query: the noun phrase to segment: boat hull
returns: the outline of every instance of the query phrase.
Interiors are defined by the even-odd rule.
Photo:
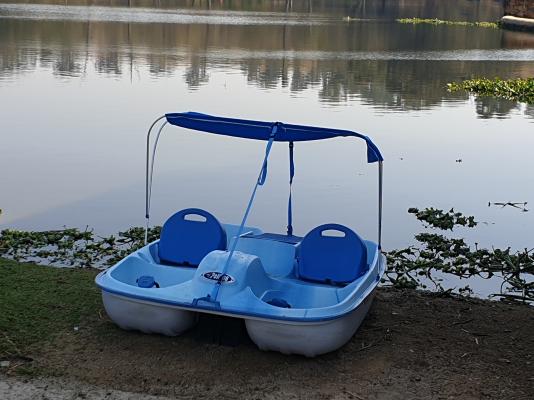
[[[231,263],[227,266],[226,273],[230,280],[217,286],[212,276],[224,268],[227,257],[226,252],[214,251],[208,254],[197,268],[168,266],[160,264],[153,258],[155,243],[135,252],[108,270],[101,272],[95,279],[97,284],[102,290],[102,298],[107,313],[114,322],[123,329],[174,336],[179,335],[196,325],[199,313],[205,313],[243,319],[250,337],[260,349],[311,357],[334,351],[349,341],[364,320],[373,300],[376,288],[385,269],[386,259],[373,244],[374,252],[369,254],[369,270],[356,281],[344,286],[328,285],[301,280],[292,276],[273,277],[266,272],[276,267],[278,271],[289,269],[278,259],[269,259],[267,250],[260,258],[254,254],[236,251]],[[148,274],[157,285],[149,288],[139,286],[138,280]],[[294,259],[294,253],[284,252],[288,259]],[[283,249],[278,248],[278,255]]]
[[[306,323],[283,321],[276,321],[254,318],[244,318],[248,334],[252,340],[262,351],[276,351],[286,354],[296,354],[312,357],[334,351],[347,343],[356,332],[365,318],[372,304],[375,294],[375,288],[358,307],[346,315],[332,320]],[[136,330],[146,333],[155,333],[170,336],[178,336],[194,326],[197,321],[197,313],[179,307],[129,298],[102,291],[102,297],[105,309],[112,320],[121,328],[127,330]],[[225,313],[213,312],[213,314],[232,316]]]
[[[197,317],[196,313],[171,306],[134,299],[113,294],[106,291],[102,291],[103,304],[108,315],[120,328],[127,330],[137,330],[146,333],[153,333],[162,334],[168,336],[176,336],[181,334],[196,325]]]
[[[358,329],[368,312],[375,295],[374,289],[358,307],[348,314],[337,319],[313,323],[290,323],[273,321],[246,319],[246,325],[249,336],[261,350],[277,351],[286,354],[297,354],[312,357],[334,351],[348,342]]]

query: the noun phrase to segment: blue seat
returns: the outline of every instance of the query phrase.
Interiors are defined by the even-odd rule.
[[[171,216],[165,223],[162,228],[159,245],[159,256],[162,262],[176,265],[196,267],[200,264],[201,260],[210,252],[214,250],[226,250],[227,246],[226,232],[217,219],[211,214],[205,210],[194,208],[189,208],[178,212]]]
[[[342,225],[336,224],[326,224],[315,228],[307,234],[301,242],[300,255],[297,270],[299,278],[311,281],[332,284],[348,284],[367,272],[367,248],[362,239],[352,230]],[[335,230],[336,235],[329,235]]]

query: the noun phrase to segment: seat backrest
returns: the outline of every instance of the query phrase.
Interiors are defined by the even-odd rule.
[[[255,255],[259,257],[266,273],[273,277],[284,277],[293,273],[295,267],[296,249],[295,245],[274,240],[263,238],[263,235],[251,236],[247,236],[241,237],[237,245],[236,249],[245,253]]]
[[[197,267],[205,256],[213,250],[226,250],[227,244],[226,233],[224,229],[217,219],[211,214],[205,210],[193,208],[189,208],[178,212],[171,216],[165,223],[162,228],[159,244],[159,258],[164,262],[179,265]]]
[[[352,230],[342,225],[336,224],[326,224],[315,228],[305,236],[301,243],[300,254],[298,265],[298,276],[302,279],[325,283],[340,284],[350,283],[365,273],[367,269],[367,248],[362,239]]]

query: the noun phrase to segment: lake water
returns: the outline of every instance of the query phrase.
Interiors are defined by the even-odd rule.
[[[37,4],[0,2],[0,189],[1,227],[43,230],[65,226],[92,227],[98,232],[109,233],[144,223],[144,163],[146,130],[154,119],[166,112],[196,111],[218,115],[351,129],[371,136],[385,155],[384,248],[390,249],[411,244],[421,225],[405,211],[410,207],[455,208],[484,222],[476,230],[457,233],[483,245],[532,247],[534,234],[534,209],[527,212],[511,207],[487,206],[494,202],[528,202],[534,208],[534,106],[488,98],[477,99],[463,93],[449,94],[446,83],[474,77],[534,77],[534,35],[475,27],[408,25],[396,23],[395,18],[420,17],[475,21],[497,21],[502,13],[501,1],[410,1],[377,0],[357,1],[66,1],[58,3],[41,1]],[[265,144],[169,128],[161,139],[153,190],[153,222],[158,225],[175,210],[192,206],[207,208],[224,222],[239,222],[260,166]],[[295,145],[294,220],[296,234],[304,234],[315,225],[328,222],[343,222],[370,238],[376,237],[376,165],[366,165],[364,145],[356,140],[339,139]],[[287,144],[274,144],[267,184],[260,190],[249,223],[279,233],[285,231],[288,182]]]

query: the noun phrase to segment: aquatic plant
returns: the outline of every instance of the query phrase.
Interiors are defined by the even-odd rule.
[[[413,18],[405,18],[401,19],[396,19],[397,22],[404,24],[420,24],[441,25],[464,26],[470,26],[496,29],[500,27],[500,23],[496,22],[478,22],[458,21],[442,20],[435,18],[431,19]]]
[[[444,288],[438,276],[452,275],[465,279],[476,277],[487,279],[496,277],[502,280],[501,291],[492,295],[508,300],[534,303],[534,249],[518,251],[513,251],[509,248],[503,249],[485,249],[469,245],[461,238],[453,238],[430,230],[448,231],[453,232],[455,228],[474,228],[478,225],[473,216],[465,216],[453,209],[446,211],[434,208],[417,209],[412,207],[407,211],[422,222],[427,231],[415,235],[416,244],[406,248],[387,252],[388,267],[382,283],[403,288],[419,288],[428,289],[429,283],[433,290],[446,294],[452,293],[453,289]],[[144,228],[134,227],[118,234],[105,237],[96,236],[91,230],[66,229],[54,231],[32,232],[7,229],[0,232],[0,256],[18,261],[27,261],[58,266],[93,267],[105,268],[112,265],[144,244]],[[154,227],[149,230],[149,242],[159,238],[161,227]],[[453,290],[458,294],[469,295],[471,291],[468,285]]]
[[[48,264],[60,266],[91,267],[105,267],[113,264],[131,252],[143,246],[144,242],[144,228],[138,227],[133,227],[114,236],[102,237],[96,235],[90,230],[86,229],[82,231],[76,228],[67,228],[62,230],[44,231],[25,231],[6,229],[0,232],[0,257],[4,257],[19,261],[31,261],[43,264]],[[156,240],[159,236],[161,227],[154,227],[149,230],[148,237],[149,241]]]
[[[490,79],[484,78],[467,80],[457,83],[448,83],[447,88],[449,92],[466,91],[481,96],[490,96],[503,98],[509,100],[527,103],[534,104],[534,78],[520,78],[507,80],[503,80],[499,78]]]
[[[445,289],[436,275],[450,274],[463,279],[478,277],[484,279],[488,279],[496,277],[502,280],[500,293],[491,295],[510,300],[517,300],[530,303],[534,303],[534,249],[526,249],[519,251],[512,251],[510,247],[503,249],[494,248],[490,249],[479,248],[477,243],[472,246],[468,245],[463,238],[451,238],[440,233],[424,232],[414,236],[418,244],[402,249],[387,252],[388,266],[383,282],[390,284],[396,287],[413,288],[427,288],[428,284],[434,285],[434,290],[443,293],[452,293],[452,288]],[[478,224],[471,215],[466,217],[452,209],[448,212],[432,208],[421,210],[410,208],[409,212],[415,215],[418,220],[425,222],[429,229],[448,230],[452,231],[457,227],[473,228]],[[467,295],[472,293],[468,285],[457,289],[457,293]]]
[[[430,207],[420,211],[418,208],[409,208],[407,213],[414,214],[419,221],[426,222],[429,226],[446,230],[452,230],[456,226],[476,227],[477,223],[472,216],[467,217],[460,213],[456,212],[452,209],[447,212]]]

